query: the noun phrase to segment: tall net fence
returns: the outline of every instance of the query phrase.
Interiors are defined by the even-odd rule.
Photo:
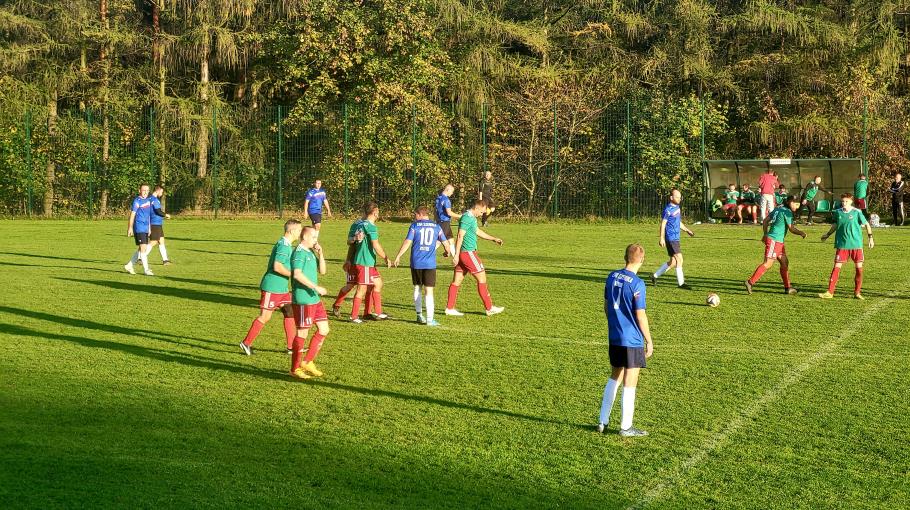
[[[167,212],[211,216],[230,214],[296,215],[302,211],[306,193],[316,179],[323,180],[334,213],[355,213],[365,201],[376,200],[387,214],[405,214],[418,204],[429,204],[445,183],[455,184],[454,205],[462,208],[478,196],[478,185],[484,170],[492,171],[495,197],[502,214],[524,217],[637,219],[656,216],[670,188],[679,188],[696,216],[706,195],[702,160],[773,155],[773,135],[758,125],[748,143],[730,141],[729,110],[709,99],[636,96],[594,106],[568,98],[513,98],[469,108],[443,102],[388,105],[340,104],[305,113],[283,106],[209,106],[186,112],[177,107],[111,111],[74,108],[57,111],[44,107],[0,111],[0,215],[122,215],[140,183],[163,183]],[[901,169],[907,160],[893,148],[904,143],[889,133],[910,131],[908,125],[894,131],[894,122],[909,122],[905,106],[871,107],[844,119],[840,153],[824,154],[825,144],[810,140],[777,141],[794,157],[862,157],[883,174]],[[873,180],[872,193],[884,196],[885,184]]]

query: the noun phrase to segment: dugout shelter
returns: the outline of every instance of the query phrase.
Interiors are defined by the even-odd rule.
[[[724,212],[715,210],[713,206],[716,200],[721,197],[731,183],[735,184],[738,190],[745,183],[758,192],[758,178],[770,168],[776,171],[780,182],[785,185],[789,194],[800,195],[804,186],[817,175],[822,177],[821,187],[832,192],[831,194],[819,193],[817,213],[828,215],[842,193],[853,192],[854,184],[860,173],[865,173],[864,160],[857,158],[830,159],[759,159],[737,160],[703,160],[703,168],[705,184],[705,209],[707,217],[722,218]]]

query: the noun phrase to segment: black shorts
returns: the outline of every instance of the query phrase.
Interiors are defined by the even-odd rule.
[[[417,269],[411,268],[412,284],[415,285],[419,285],[427,287],[435,287],[436,281],[436,269]]]
[[[612,367],[634,368],[646,368],[646,362],[645,351],[643,347],[628,347],[613,345],[609,345],[609,353],[610,363]]]
[[[454,237],[453,232],[451,226],[451,221],[440,221],[436,223],[438,223],[447,239],[453,239]]]
[[[134,232],[135,245],[145,245],[149,244],[149,233],[144,233]]]
[[[322,223],[322,214],[320,213],[309,213],[309,216],[311,220],[313,225],[320,224]]]
[[[160,241],[164,236],[163,229],[163,225],[151,225],[151,230],[149,235],[149,239],[153,241]]]
[[[669,240],[665,240],[666,248],[668,255],[671,257],[677,254],[681,254],[681,248],[680,241],[677,240],[673,241]]]

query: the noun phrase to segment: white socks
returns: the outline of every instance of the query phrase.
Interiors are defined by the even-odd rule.
[[[163,261],[169,261],[166,248],[164,244],[158,244],[158,249]]]
[[[415,285],[414,288],[413,300],[416,312],[419,316],[422,312],[421,291],[419,285]]]
[[[680,285],[681,287],[684,283],[684,279],[683,270],[680,266],[676,266],[676,274],[679,287]]]
[[[624,386],[622,396],[621,411],[622,417],[620,426],[623,430],[628,429],[632,426],[633,420],[635,401],[636,387],[629,388]]]
[[[664,263],[654,274],[655,277],[659,277],[666,273],[669,268],[669,264],[668,263]]]
[[[434,321],[434,311],[435,301],[433,292],[431,290],[427,290],[425,297],[426,305],[426,318],[428,323]]]
[[[617,380],[610,378],[605,387],[603,396],[599,423],[605,425],[607,424],[610,412],[615,399],[619,384]]]
[[[144,270],[147,274],[149,272],[148,259],[148,249],[145,250],[147,251],[142,251],[140,247],[140,250],[138,250],[139,254],[139,259],[141,262]]]
[[[139,250],[137,249],[132,256],[128,263],[128,265],[132,265],[138,262],[139,260]]]

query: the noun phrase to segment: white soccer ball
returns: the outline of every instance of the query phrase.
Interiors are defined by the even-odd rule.
[[[712,292],[708,294],[706,300],[706,304],[710,307],[715,307],[719,306],[720,302],[720,298],[718,294]]]

